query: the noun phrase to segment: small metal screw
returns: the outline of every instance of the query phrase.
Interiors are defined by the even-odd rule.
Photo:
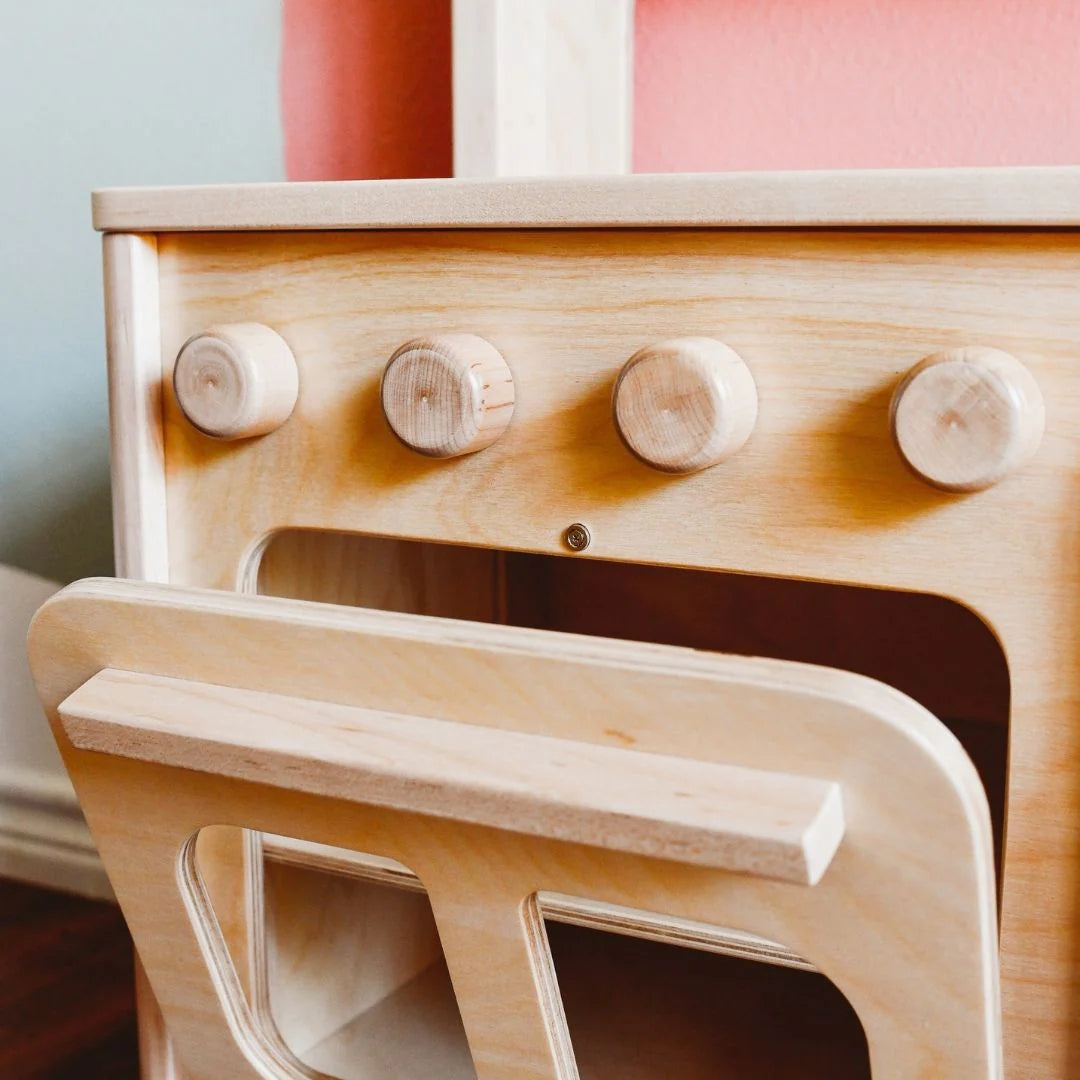
[[[583,551],[588,547],[591,541],[591,535],[588,529],[584,524],[578,523],[574,523],[567,528],[564,535],[565,542],[570,549],[574,551]]]

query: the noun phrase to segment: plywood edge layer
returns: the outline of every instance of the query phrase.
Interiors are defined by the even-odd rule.
[[[401,715],[177,679],[107,669],[92,677],[62,703],[59,710],[67,734],[77,748],[218,774],[299,791],[537,836],[805,884],[817,883],[844,837],[844,823],[839,786],[830,781],[422,717]]]
[[[93,221],[96,230],[141,232],[448,228],[687,227],[819,227],[988,226],[1069,227],[1080,225],[1080,166],[959,169],[817,171],[758,173],[642,175],[593,178],[459,179],[311,182],[175,187],[101,189],[92,195]]]

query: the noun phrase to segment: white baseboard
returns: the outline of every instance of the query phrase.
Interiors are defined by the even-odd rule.
[[[27,663],[26,633],[34,611],[60,588],[59,584],[15,568],[0,565],[0,876],[95,898],[112,898],[112,892],[41,709]]]
[[[114,899],[102,864],[66,776],[27,770],[0,769],[0,876],[98,899]]]

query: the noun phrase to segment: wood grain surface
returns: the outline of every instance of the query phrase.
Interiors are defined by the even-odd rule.
[[[667,226],[731,227],[826,226],[1076,226],[1080,221],[1080,170],[1073,167],[1003,167],[998,168],[683,174],[527,179],[462,179],[361,181],[103,189],[93,194],[93,221],[98,230],[136,232],[414,228],[648,227]]]
[[[160,386],[184,337],[215,321],[257,319],[277,328],[295,351],[306,384],[318,387],[281,431],[228,456],[178,428],[176,403],[165,393],[161,411],[119,411],[115,436],[130,448],[166,445],[170,536],[162,536],[163,512],[140,523],[137,502],[119,517],[134,567],[150,551],[153,574],[188,583],[284,592],[648,638],[651,619],[661,637],[714,647],[719,640],[855,666],[912,689],[949,720],[980,767],[1003,843],[1001,951],[1009,1080],[1062,1080],[1080,1063],[1080,936],[1075,906],[1080,859],[1071,828],[1080,807],[1080,677],[1074,665],[1080,630],[1073,603],[1080,546],[1069,517],[1080,474],[1080,337],[1072,311],[1080,239],[1048,227],[1076,225],[1080,173],[1068,169],[487,182],[435,181],[104,192],[94,198],[99,228],[176,229],[159,237],[160,301],[145,288],[146,274],[112,275],[112,320],[160,315],[161,376],[137,356],[146,388]],[[889,432],[889,399],[920,358],[975,345],[1007,351],[1030,372],[1046,403],[1046,433],[1034,456],[988,490],[968,495],[937,491],[909,471]],[[723,468],[680,479],[651,474],[621,446],[607,410],[618,367],[643,344],[690,333],[722,338],[748,361],[759,387],[760,416],[753,440]],[[508,435],[482,455],[448,462],[409,461],[378,415],[378,366],[403,339],[440,330],[482,334],[507,357],[519,388],[519,409]],[[561,535],[572,520],[589,525],[593,544],[558,573],[536,573],[529,553],[566,556]],[[809,604],[819,621],[800,638],[775,629],[830,583],[877,586]],[[664,577],[684,566],[754,575],[717,590]],[[696,611],[711,599],[748,632],[714,636]],[[314,229],[361,232],[184,235],[183,231]],[[114,379],[126,384],[127,339],[114,336]],[[828,226],[916,226],[913,232]],[[582,574],[621,561],[648,565]],[[966,673],[983,665],[985,686]]]
[[[876,1077],[902,1079],[932,1067],[943,1077],[1001,1077],[992,845],[985,795],[970,761],[942,724],[891,688],[834,670],[528,630],[131,583],[89,582],[68,589],[39,612],[32,633],[32,662],[45,705],[170,1029],[195,1077],[250,1076],[271,1065],[284,1076],[301,1075],[248,1006],[191,862],[195,832],[216,821],[387,855],[415,869],[427,888],[479,1078],[572,1078],[575,1072],[534,897],[538,886],[686,919],[738,926],[796,949],[836,983],[861,1017]],[[517,731],[813,776],[832,773],[859,813],[823,882],[812,888],[671,863],[658,875],[649,859],[384,809],[307,793],[286,777],[245,780],[79,749],[64,736],[58,709],[86,680],[114,663],[129,670],[422,716],[437,705],[445,718],[505,732]],[[440,672],[437,685],[401,676],[416,669]],[[905,942],[921,942],[918,964]]]
[[[1080,686],[1071,658],[1080,639],[1069,598],[1080,553],[1066,513],[1080,473],[1080,377],[1073,359],[1080,345],[1070,297],[1080,242],[1069,232],[515,232],[488,231],[167,236],[160,240],[164,363],[187,334],[214,318],[270,320],[291,343],[308,385],[318,386],[281,430],[229,456],[177,426],[175,406],[165,400],[172,580],[230,589],[251,580],[268,539],[282,528],[328,529],[565,555],[562,533],[573,520],[589,525],[594,540],[582,557],[680,565],[919,591],[948,597],[976,612],[1003,644],[1011,679],[1009,807],[1002,892],[1002,950],[1008,1054],[1025,1079],[1067,1075],[1074,1042],[1080,947],[1070,895],[1080,868],[1069,831],[1080,783],[1059,765],[1080,753]],[[937,491],[910,473],[891,440],[888,402],[904,374],[924,356],[973,342],[1004,349],[1030,369],[1047,403],[1046,436],[1032,461],[987,491],[964,497]],[[723,337],[753,369],[761,401],[755,436],[725,467],[678,479],[656,476],[625,452],[610,422],[610,391],[622,362],[646,342],[690,333]],[[447,463],[415,461],[385,430],[376,395],[382,360],[402,339],[438,328],[480,333],[508,357],[518,388],[517,416],[509,434],[484,453]],[[361,305],[352,281],[367,284]]]

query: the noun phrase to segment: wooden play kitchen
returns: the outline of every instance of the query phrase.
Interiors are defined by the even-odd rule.
[[[1080,532],[1073,518],[1080,484],[1080,171],[1058,169],[499,181],[417,181],[104,191],[95,196],[95,224],[104,234],[118,580],[76,583],[41,609],[29,645],[39,690],[145,970],[141,1010],[145,1077],[547,1080],[811,1078],[1067,1080],[1080,1066]]]

